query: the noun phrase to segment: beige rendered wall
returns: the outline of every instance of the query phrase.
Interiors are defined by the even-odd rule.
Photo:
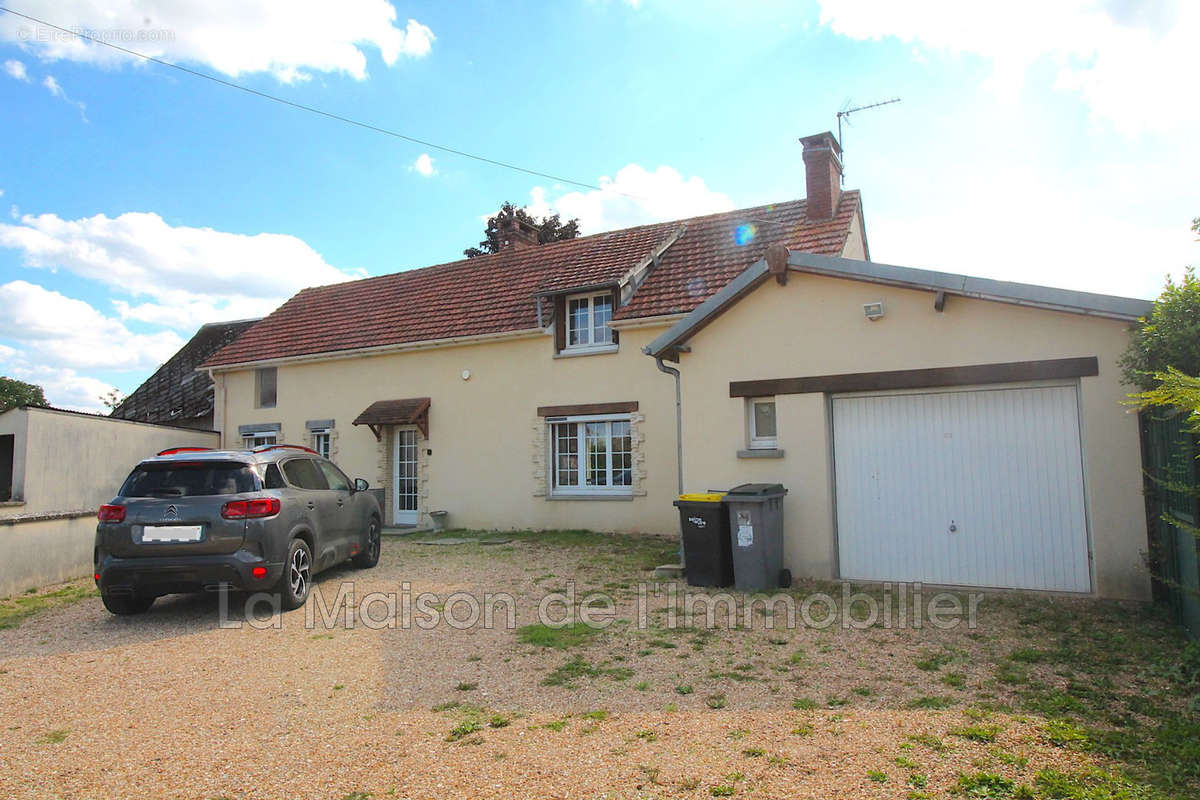
[[[690,490],[753,481],[779,481],[791,489],[785,503],[785,559],[794,574],[830,578],[837,576],[828,398],[820,394],[777,396],[779,447],[786,451],[783,459],[738,459],[735,451],[745,447],[745,400],[729,397],[729,381],[780,378],[1097,355],[1100,375],[1080,379],[1085,476],[1097,593],[1106,597],[1148,599],[1150,586],[1141,555],[1147,546],[1141,486],[1140,447],[1136,417],[1120,404],[1126,395],[1115,362],[1127,344],[1127,323],[950,296],[942,313],[934,311],[932,293],[792,272],[786,287],[768,281],[691,339],[692,353],[683,355],[685,482]],[[864,317],[862,304],[881,300],[887,316],[873,323]]]
[[[0,509],[0,516],[40,514],[81,510],[93,510],[113,497],[133,466],[142,459],[173,446],[217,446],[219,439],[217,433],[167,427],[45,409],[29,409],[28,414],[27,446],[24,450],[23,492],[24,507]]]
[[[139,461],[171,446],[218,446],[217,433],[152,425],[45,409],[27,409],[0,414],[0,434],[19,429],[14,456],[14,490],[21,492],[23,502],[0,504],[0,596],[89,574],[91,568],[96,508],[113,497],[133,466]]]
[[[677,513],[670,503],[676,493],[674,383],[639,349],[665,328],[661,326],[622,330],[619,353],[554,358],[552,336],[540,334],[520,339],[279,366],[276,408],[254,409],[254,371],[248,370],[216,374],[224,388],[222,417],[228,447],[240,447],[239,424],[280,423],[282,442],[309,444],[305,421],[332,418],[335,422],[334,460],[352,477],[365,477],[373,487],[391,486],[390,454],[365,426],[353,427],[351,422],[371,401],[430,396],[429,439],[422,443],[424,476],[420,524],[428,524],[428,510],[447,510],[450,525],[485,529],[564,528],[672,533],[678,530]],[[642,440],[641,493],[623,500],[559,500],[538,496],[537,461],[544,445],[537,433],[545,427],[535,414],[538,406],[638,400],[641,420],[634,425]],[[470,380],[462,380],[463,370],[470,370]]]

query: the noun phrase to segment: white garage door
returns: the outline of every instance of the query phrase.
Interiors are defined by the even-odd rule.
[[[1091,590],[1076,387],[1060,386],[833,398],[837,524],[841,576],[848,579],[919,581],[933,583],[1086,592]]]

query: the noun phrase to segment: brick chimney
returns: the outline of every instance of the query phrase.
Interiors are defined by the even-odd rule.
[[[807,218],[816,221],[831,219],[836,212],[840,198],[842,167],[840,146],[832,133],[826,132],[801,138],[806,175]]]
[[[500,244],[500,249],[504,250],[535,246],[539,245],[538,230],[535,226],[519,218],[514,214],[506,217],[499,222]]]

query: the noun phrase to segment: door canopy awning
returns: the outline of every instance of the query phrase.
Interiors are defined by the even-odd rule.
[[[384,426],[412,424],[417,426],[424,436],[428,439],[428,413],[430,405],[430,397],[375,401],[354,419],[353,425],[367,425],[378,441],[380,440]]]

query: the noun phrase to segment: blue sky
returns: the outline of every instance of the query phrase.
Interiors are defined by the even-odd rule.
[[[482,236],[482,219],[507,200],[578,217],[585,232],[802,197],[805,182],[797,137],[833,128],[839,108],[900,96],[902,103],[855,115],[845,133],[846,186],[862,189],[871,255],[878,261],[1152,298],[1165,278],[1200,260],[1189,223],[1200,211],[1195,153],[1200,114],[1189,90],[1200,27],[1198,4],[1094,0],[1010,3],[984,9],[966,3],[826,0],[744,3],[578,0],[549,3],[403,3],[384,0],[278,3],[249,0],[224,11],[217,4],[159,0],[5,0],[13,10],[276,95],[440,144],[601,187],[590,190],[499,168],[324,119],[63,35],[8,13],[0,17],[0,373],[43,384],[52,404],[94,410],[107,389],[130,392],[205,321],[263,315],[302,287],[453,260]]]

